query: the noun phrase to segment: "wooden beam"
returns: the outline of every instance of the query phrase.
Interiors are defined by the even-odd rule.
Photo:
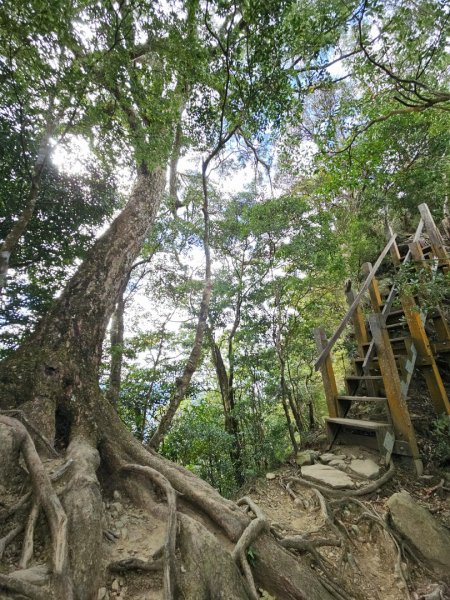
[[[384,318],[381,314],[374,314],[369,316],[369,323],[376,349],[389,407],[393,425],[396,433],[396,438],[407,442],[418,473],[421,474],[423,468],[418,449],[415,433],[405,399],[402,394],[400,379],[396,365],[394,356]]]
[[[427,204],[424,203],[419,205],[419,210],[425,225],[425,228],[428,234],[433,252],[438,259],[440,264],[443,268],[444,272],[448,272],[450,269],[450,259],[446,251],[444,242],[439,230],[435,224],[434,220]]]
[[[400,252],[398,247],[395,242],[390,248],[390,252],[392,260],[395,266],[399,266],[402,262]],[[387,222],[385,226],[385,231],[386,239],[389,240],[394,236],[393,228]]]
[[[441,307],[438,305],[436,308],[436,314],[431,317],[432,318],[438,341],[441,342],[450,341],[450,326]],[[418,268],[422,268],[426,269],[431,273],[431,267],[429,262],[425,260],[421,245],[417,242],[413,242],[408,245],[413,259]]]
[[[336,417],[340,416],[338,413],[338,405],[337,401],[338,393],[335,377],[330,354],[328,354],[321,367],[321,371],[325,393],[328,409],[329,417]],[[322,328],[316,328],[314,331],[314,335],[317,349],[320,353],[327,345],[327,340],[325,332]]]
[[[363,345],[369,342],[368,335],[366,325],[365,317],[360,305],[358,305],[352,317],[358,351],[360,357],[364,357],[365,353]],[[345,291],[346,296],[348,305],[351,306],[355,299],[355,291],[351,288]]]
[[[378,282],[376,277],[373,277],[369,287],[369,293],[373,310],[376,312],[381,312],[382,297],[379,288]],[[365,275],[368,276],[372,269],[372,264],[369,262],[367,262],[362,265],[362,270]]]
[[[450,415],[450,403],[438,368],[436,363],[429,339],[417,305],[412,297],[403,295],[401,300],[410,332],[411,337],[416,348],[420,359],[417,364],[420,366],[425,378],[430,395],[434,406],[437,413]]]
[[[346,326],[352,317],[360,302],[362,297],[367,290],[379,267],[392,246],[395,242],[396,236],[394,234],[386,245],[376,262],[360,290],[356,296],[352,305],[339,326],[318,358],[314,366],[316,371],[320,368],[324,361],[331,351],[334,345],[339,338]]]

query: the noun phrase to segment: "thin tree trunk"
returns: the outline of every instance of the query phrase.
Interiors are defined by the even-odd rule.
[[[298,451],[298,446],[297,442],[295,438],[294,428],[291,419],[289,411],[289,407],[286,399],[282,391],[282,397],[281,397],[283,409],[284,409],[286,419],[288,427],[289,434],[292,446],[295,453],[299,452]]]
[[[235,405],[231,378],[227,373],[226,369],[219,346],[216,344],[211,331],[209,331],[213,362],[216,372],[221,394],[224,411],[225,427],[225,431],[234,438],[234,443],[230,450],[230,456],[232,463],[236,482],[240,487],[244,482],[241,447],[241,442],[239,434],[239,426],[238,421],[234,413]]]
[[[303,424],[299,412],[288,387],[285,376],[285,361],[281,354],[279,355],[280,369],[280,384],[282,388],[282,392],[284,397],[288,400],[295,422],[297,429],[300,433],[303,429]]]
[[[202,346],[207,319],[212,289],[210,248],[209,243],[209,231],[210,227],[209,214],[207,182],[206,173],[208,162],[204,162],[202,170],[203,196],[204,238],[205,270],[205,276],[201,302],[200,307],[193,346],[186,364],[180,377],[176,379],[175,390],[170,400],[168,408],[161,420],[149,443],[150,448],[158,449],[161,442],[171,426],[174,417],[181,403],[184,398],[193,375],[199,366],[202,350]]]

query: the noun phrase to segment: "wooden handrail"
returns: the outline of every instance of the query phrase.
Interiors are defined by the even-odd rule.
[[[362,297],[369,287],[372,280],[385,257],[396,240],[397,235],[395,233],[390,239],[376,261],[368,275],[363,285],[354,300],[351,306],[335,332],[328,342],[327,346],[323,350],[314,365],[316,371],[320,368],[326,358],[330,353],[334,345],[339,338],[344,329],[352,317],[361,300]]]
[[[383,309],[381,315],[386,319],[390,312],[395,299],[397,295],[397,289],[395,285],[393,285],[390,292]],[[373,340],[372,340],[367,351],[365,359],[362,366],[363,371],[369,368],[370,361],[371,361],[375,353],[375,345]],[[419,242],[423,231],[424,223],[423,219],[420,219],[419,223],[413,238],[413,242]],[[407,264],[411,259],[411,250],[409,249],[403,260],[401,264]]]

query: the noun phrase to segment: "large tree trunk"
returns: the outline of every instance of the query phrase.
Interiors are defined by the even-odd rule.
[[[40,506],[46,517],[42,531],[48,531],[48,542],[40,560],[49,560],[50,572],[42,588],[16,578],[10,571],[13,565],[1,563],[0,596],[8,598],[35,598],[57,600],[94,600],[105,576],[101,568],[104,500],[117,488],[149,510],[156,518],[168,520],[163,562],[165,599],[183,597],[192,600],[215,598],[247,598],[249,594],[239,569],[231,555],[231,550],[251,521],[234,503],[221,497],[214,489],[183,468],[146,449],[126,429],[98,386],[98,373],[103,337],[119,292],[155,216],[164,187],[164,171],[139,173],[129,204],[98,241],[53,308],[18,352],[2,365],[0,373],[2,411],[10,410],[8,416],[0,415],[0,447],[4,469],[12,474],[21,452],[28,470],[18,469],[17,493],[31,483],[31,491],[9,517],[19,519],[17,527],[27,521],[25,539],[33,556],[32,534]],[[253,572],[257,586],[264,588],[279,599],[332,600],[330,595],[307,565],[282,548],[269,533],[262,533],[253,543],[256,554]],[[56,436],[60,453],[59,464],[65,461],[64,468],[48,474],[40,457],[55,455],[53,444]],[[168,505],[160,503],[152,490],[163,489]],[[143,566],[155,571],[159,564],[156,559]],[[7,507],[12,506],[11,495],[0,498]],[[6,514],[1,510],[0,527]],[[21,417],[24,426],[12,417]],[[28,521],[25,511],[30,509]]]
[[[115,309],[111,321],[110,330],[111,360],[109,380],[109,386],[107,394],[108,399],[117,411],[121,385],[121,381],[123,357],[124,329],[124,320],[125,304],[124,293],[129,277],[127,277],[126,282],[120,289]]]

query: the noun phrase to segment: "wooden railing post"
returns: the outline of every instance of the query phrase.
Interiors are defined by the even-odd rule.
[[[382,297],[379,288],[378,282],[375,276],[374,276],[369,287],[369,293],[373,310],[376,312],[381,312]],[[372,269],[372,264],[369,262],[367,262],[362,265],[362,272],[367,276]]]
[[[391,258],[395,266],[399,266],[401,263],[401,255],[398,247],[396,242],[390,247]],[[391,239],[394,235],[392,227],[386,222],[385,229],[385,235],[387,240]]]
[[[328,409],[329,417],[336,417],[340,416],[338,413],[338,407],[337,400],[338,392],[330,353],[328,354],[320,367],[325,393]],[[327,340],[325,332],[322,328],[316,328],[314,331],[314,335],[317,349],[320,354],[327,345]]]
[[[364,357],[365,353],[363,345],[368,343],[368,336],[364,314],[361,307],[359,303],[353,314],[352,319],[359,356]],[[351,307],[355,300],[356,296],[352,288],[349,286],[346,287],[345,293],[348,305]]]
[[[402,441],[407,442],[418,473],[421,474],[423,467],[420,458],[415,434],[408,409],[401,388],[401,383],[397,368],[384,317],[380,314],[373,314],[369,316],[369,323],[376,349],[380,367],[393,424],[397,437]]]
[[[448,272],[450,269],[450,259],[446,251],[443,239],[435,223],[427,204],[424,203],[419,205],[419,210],[427,232],[429,237],[431,246],[434,254],[438,259],[440,264],[443,268],[444,272]]]

